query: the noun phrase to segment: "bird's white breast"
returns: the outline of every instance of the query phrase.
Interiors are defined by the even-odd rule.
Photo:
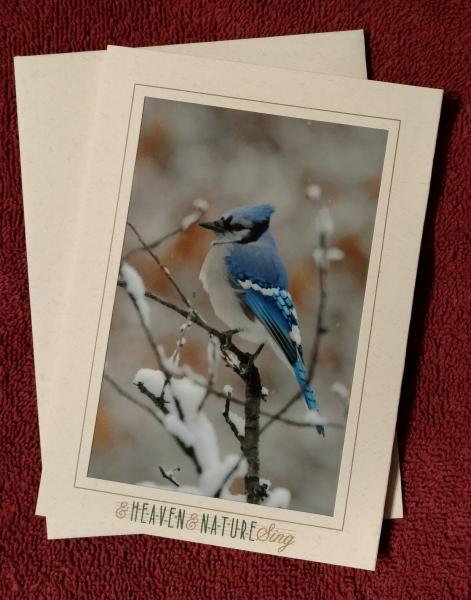
[[[216,244],[211,246],[202,267],[199,277],[205,290],[208,294],[215,314],[231,329],[239,329],[241,337],[258,344],[267,341],[267,332],[263,325],[257,320],[253,321],[248,318],[242,309],[238,298],[234,290],[229,283],[225,263],[225,258],[230,250],[230,244]]]

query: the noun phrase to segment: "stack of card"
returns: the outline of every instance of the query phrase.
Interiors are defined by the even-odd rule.
[[[139,533],[368,569],[375,568],[382,517],[402,518],[401,486],[394,434],[415,278],[441,103],[442,91],[367,81],[363,32],[343,32],[138,49],[109,46],[107,51],[15,58],[15,68],[42,466],[37,514],[46,516],[49,539]]]

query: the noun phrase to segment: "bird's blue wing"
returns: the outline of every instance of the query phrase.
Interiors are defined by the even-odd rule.
[[[280,348],[292,367],[309,409],[317,411],[319,410],[303,361],[298,318],[290,295],[287,290],[288,280],[286,270],[278,254],[275,243],[268,231],[261,239],[261,243],[247,245],[237,244],[225,259],[225,263],[228,279],[240,301],[242,308],[249,318],[258,319],[265,327]],[[324,435],[323,425],[315,425],[319,434]]]
[[[295,310],[290,296],[286,290],[279,290],[267,288],[261,288],[259,284],[243,289],[249,285],[242,280],[239,285],[242,289],[241,296],[241,302],[258,320],[262,322],[283,352],[289,363],[292,367],[298,383],[302,391],[309,409],[319,412],[319,408],[310,383],[303,360],[299,327]],[[322,425],[315,425],[318,433],[324,436],[324,429]]]
[[[294,365],[298,357],[299,346],[296,342],[293,335],[293,329],[298,332],[298,323],[293,310],[293,305],[291,299],[285,290],[280,290],[270,295],[266,295],[255,288],[248,288],[241,296],[241,301],[266,328],[282,350],[290,364]]]
[[[296,362],[300,345],[296,343],[296,332],[299,332],[297,319],[292,300],[287,290],[288,280],[286,270],[279,256],[273,239],[266,233],[263,244],[237,245],[225,261],[229,281],[234,290],[238,295],[243,309],[248,315],[261,321],[278,344],[291,365]]]

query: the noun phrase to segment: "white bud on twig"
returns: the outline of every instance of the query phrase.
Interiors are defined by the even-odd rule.
[[[330,212],[326,205],[322,205],[319,209],[317,216],[316,223],[316,230],[319,235],[324,235],[328,236],[333,233],[334,225]]]
[[[207,211],[209,209],[209,205],[208,201],[202,198],[197,198],[199,199],[195,199],[193,203],[193,207],[197,209],[202,212],[202,213]]]
[[[337,381],[338,382],[334,382],[331,386],[331,389],[332,393],[333,393],[339,397],[344,400],[347,400],[349,396],[349,391],[347,387],[342,383]]]
[[[308,185],[307,185],[305,189],[305,193],[308,199],[314,202],[315,202],[319,201],[322,195],[322,191],[321,187],[317,184],[312,183]]]

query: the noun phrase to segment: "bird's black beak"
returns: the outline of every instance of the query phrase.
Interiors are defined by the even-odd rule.
[[[210,230],[211,230],[217,233],[221,233],[225,231],[225,228],[223,223],[221,219],[211,222],[206,222],[198,224],[203,228]]]

